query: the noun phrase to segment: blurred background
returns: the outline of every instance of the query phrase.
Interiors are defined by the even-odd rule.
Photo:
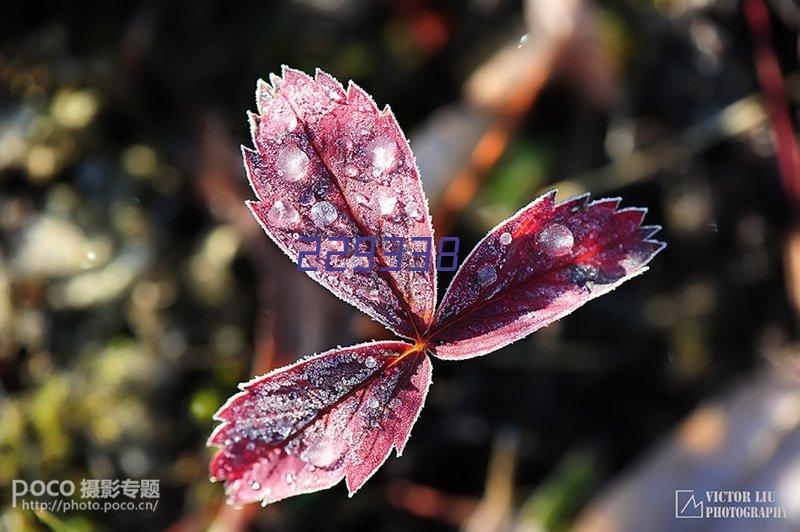
[[[144,2],[113,5],[6,3],[0,23],[0,504],[0,529],[17,530],[468,530],[674,530],[674,489],[775,489],[790,519],[757,523],[759,531],[800,529],[800,351],[796,343],[800,300],[800,167],[794,131],[800,99],[799,45],[800,9],[792,0],[439,0],[298,0],[266,3]],[[255,82],[285,64],[309,71],[318,66],[344,81],[354,79],[382,105],[390,103],[418,158],[438,234],[459,236],[467,251],[489,228],[550,187],[563,198],[582,192],[623,197],[623,206],[646,206],[669,246],[647,273],[545,330],[491,355],[460,363],[434,362],[434,385],[402,459],[390,459],[353,499],[342,486],[268,506],[226,507],[221,485],[208,482],[210,417],[241,381],[316,351],[387,335],[384,330],[300,273],[263,234],[242,203],[249,197],[238,145],[250,142],[245,111],[253,108]],[[12,479],[159,478],[161,496],[156,512],[39,514],[10,507],[10,483]],[[692,523],[695,530],[753,530],[750,521]]]

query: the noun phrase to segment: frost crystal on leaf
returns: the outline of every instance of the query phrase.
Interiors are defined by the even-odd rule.
[[[258,199],[247,204],[268,236],[295,262],[300,251],[313,251],[317,237],[322,242],[321,253],[305,257],[304,266],[317,269],[307,273],[335,294],[415,344],[388,340],[335,349],[248,381],[214,416],[221,422],[208,441],[219,448],[210,465],[211,479],[224,481],[229,502],[238,504],[261,501],[263,505],[294,495],[329,488],[344,478],[351,496],[380,467],[394,447],[400,455],[422,407],[432,378],[429,354],[446,359],[463,359],[490,353],[558,319],[647,269],[648,262],[666,245],[650,238],[661,228],[641,225],[645,209],[617,209],[619,199],[604,199],[589,203],[584,195],[556,205],[554,192],[545,194],[490,231],[462,263],[436,312],[435,256],[427,269],[415,263],[415,270],[383,271],[394,245],[381,246],[383,236],[432,237],[431,222],[417,167],[406,139],[389,109],[379,110],[370,96],[351,82],[346,91],[334,78],[318,70],[315,77],[284,67],[283,77],[270,76],[271,84],[259,79],[256,94],[258,113],[249,115],[255,149],[242,148],[248,179]],[[325,271],[325,252],[342,250],[329,244],[332,237],[370,237],[377,239],[374,269],[368,272],[364,256],[338,254],[335,263],[351,266],[340,271]]]
[[[379,271],[379,267],[387,265],[381,240],[384,235],[403,235],[409,237],[432,237],[431,222],[417,167],[407,141],[392,113],[379,110],[371,97],[352,82],[346,91],[333,77],[319,71],[314,78],[285,67],[282,78],[274,78],[272,86],[260,81],[257,88],[258,115],[250,115],[255,150],[242,147],[248,178],[259,200],[248,204],[267,234],[296,262],[299,251],[311,249],[314,244],[300,242],[293,234],[327,237],[374,237],[378,239],[374,271],[325,271],[323,255],[308,258],[309,275],[342,299],[354,305],[399,335],[415,340],[420,338],[432,320],[436,296],[434,261],[426,271]],[[365,296],[373,289],[381,295],[376,299]],[[282,207],[274,207],[280,200]]]
[[[640,226],[646,210],[633,208],[616,210],[619,199],[605,199],[587,204],[588,195],[577,197],[560,204],[555,204],[555,192],[542,196],[490,231],[465,260],[447,290],[428,335],[430,352],[442,359],[461,359],[483,355],[505,346],[566,315],[592,299],[610,291],[623,282],[646,271],[646,264],[664,247],[663,243],[648,239],[658,228]]]
[[[332,350],[252,380],[214,416],[222,422],[208,442],[223,447],[211,464],[211,477],[225,480],[230,502],[239,504],[257,501],[273,502],[294,495],[329,488],[344,478],[352,495],[387,458],[392,448],[401,453],[425,399],[430,381],[431,367],[429,358],[409,344],[398,342],[376,342],[348,348]]]

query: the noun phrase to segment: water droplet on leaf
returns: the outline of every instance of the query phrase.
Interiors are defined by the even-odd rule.
[[[405,211],[406,215],[416,221],[420,221],[422,218],[418,209],[412,204],[410,203],[405,205]]]
[[[338,215],[338,212],[336,208],[332,203],[326,201],[322,201],[315,204],[311,209],[311,215],[312,219],[317,226],[321,228],[329,225],[335,221]]]
[[[287,181],[299,181],[307,175],[309,168],[309,157],[301,150],[295,146],[287,146],[281,150],[276,160],[276,167],[278,175],[283,179]]]
[[[557,223],[553,223],[546,227],[539,235],[537,239],[538,243],[543,247],[545,252],[550,255],[556,257],[562,256],[570,253],[574,244],[574,238],[572,232],[564,225]]]
[[[326,436],[314,444],[307,452],[307,462],[312,465],[308,469],[319,467],[329,467],[336,463],[346,450],[346,443],[342,439]]]
[[[298,200],[299,204],[307,206],[311,205],[315,202],[315,198],[313,190],[308,188],[301,192],[298,196]]]
[[[347,176],[352,178],[357,176],[359,172],[358,168],[354,165],[353,164],[349,164],[345,166],[344,171]]]
[[[282,201],[278,200],[271,207],[267,214],[267,218],[270,223],[281,228],[285,228],[296,224],[300,218],[299,212],[290,205],[286,204]]]
[[[385,191],[378,191],[375,196],[375,200],[380,214],[385,216],[391,214],[394,210],[397,203],[397,198],[389,192]]]
[[[374,168],[373,175],[377,176],[382,174],[394,164],[397,150],[396,144],[392,141],[384,137],[378,137],[371,142],[368,147],[368,151],[372,154],[373,159],[372,163]]]
[[[285,122],[285,126],[288,131],[294,131],[298,124],[297,117],[291,112],[286,114]]]
[[[509,232],[505,232],[500,235],[499,240],[500,244],[504,246],[509,245],[512,241],[512,236]]]
[[[291,432],[292,428],[291,423],[285,421],[278,427],[277,431],[279,435],[283,438],[284,438],[288,437]]]
[[[493,284],[497,279],[497,273],[495,268],[490,265],[481,267],[477,273],[476,279],[481,286],[487,286]]]

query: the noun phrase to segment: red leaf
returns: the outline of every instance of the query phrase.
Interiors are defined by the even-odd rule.
[[[248,204],[267,234],[296,262],[299,252],[310,250],[313,245],[300,243],[299,236],[320,237],[324,243],[319,257],[307,257],[303,265],[316,267],[311,277],[397,333],[416,340],[413,346],[403,342],[376,342],[330,351],[249,381],[214,417],[222,422],[208,441],[220,447],[210,466],[212,478],[225,481],[230,503],[273,502],[292,495],[325,489],[345,478],[351,495],[378,469],[394,446],[400,455],[423,404],[430,381],[431,365],[425,349],[442,358],[469,358],[496,350],[563,316],[646,269],[646,265],[665,244],[648,239],[660,228],[640,226],[644,209],[616,210],[617,198],[586,204],[586,195],[555,206],[553,192],[541,197],[490,232],[469,256],[455,276],[435,316],[436,285],[432,259],[425,271],[380,271],[357,272],[352,254],[342,259],[344,271],[325,271],[324,256],[331,249],[331,237],[374,237],[379,241],[385,236],[430,237],[432,233],[427,204],[412,153],[391,112],[378,110],[371,98],[352,83],[345,92],[336,80],[318,70],[315,78],[284,67],[283,78],[271,77],[272,87],[259,80],[257,100],[260,115],[250,115],[255,151],[243,148],[248,178],[259,200]],[[376,267],[389,265],[381,247],[377,247]]]
[[[372,237],[403,236],[410,245],[412,236],[431,237],[432,231],[427,203],[412,152],[390,109],[379,110],[370,96],[351,82],[346,92],[334,78],[318,70],[314,79],[301,72],[284,67],[283,78],[272,77],[272,87],[261,80],[255,93],[260,115],[250,115],[252,135],[256,150],[242,148],[248,177],[259,201],[249,202],[250,208],[268,235],[296,262],[299,250],[312,250],[316,244],[298,242],[299,236],[318,236],[324,238],[320,258],[306,257],[303,265],[318,269],[308,274],[334,293],[402,336],[419,340],[431,322],[436,298],[435,274],[432,260],[427,271],[413,272],[403,265],[402,272],[353,271],[354,266],[367,267],[366,259],[349,256],[333,266],[348,265],[343,272],[325,272],[324,258],[328,250],[342,250],[342,241],[329,241],[326,237]],[[379,242],[374,267],[395,265],[385,257]]]
[[[225,481],[229,502],[239,504],[261,500],[265,504],[295,495],[329,488],[345,478],[350,495],[360,488],[386,459],[394,447],[401,454],[421,409],[430,383],[431,369],[430,360],[423,352],[404,342],[373,342],[342,349],[335,349],[274,371],[242,385],[242,392],[232,397],[214,416],[222,422],[209,439],[209,443],[222,447],[214,458],[210,467],[212,478]]]
[[[440,359],[462,359],[487,354],[513,342],[565,316],[590,300],[612,290],[623,282],[646,271],[646,265],[666,244],[648,239],[661,228],[656,226],[640,227],[646,209],[616,209],[620,199],[603,199],[587,204],[587,194],[556,205],[554,191],[542,196],[496,227],[479,243],[464,262],[447,290],[429,333],[428,348]]]

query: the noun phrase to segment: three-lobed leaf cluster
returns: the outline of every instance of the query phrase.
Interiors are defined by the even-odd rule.
[[[256,92],[258,114],[249,114],[254,149],[242,148],[247,176],[258,199],[247,204],[268,236],[294,261],[303,253],[315,268],[306,273],[343,300],[357,307],[407,341],[378,341],[327,351],[249,381],[214,416],[221,422],[208,441],[220,448],[209,467],[212,479],[225,481],[229,502],[237,504],[259,501],[265,504],[294,495],[329,488],[344,478],[351,496],[380,467],[394,447],[400,456],[425,400],[431,378],[430,355],[444,359],[463,359],[490,353],[549,324],[646,270],[646,265],[665,245],[651,239],[658,226],[641,226],[645,209],[617,209],[619,198],[589,202],[585,195],[556,204],[554,191],[541,196],[489,232],[464,261],[436,309],[436,272],[432,260],[424,267],[395,270],[386,267],[387,248],[378,248],[371,267],[365,267],[357,253],[335,253],[352,267],[331,269],[312,262],[326,253],[309,253],[310,239],[325,246],[343,238],[431,238],[433,233],[427,202],[410,146],[388,106],[381,111],[369,95],[351,82],[346,90],[331,76],[318,70],[313,78],[297,70],[284,68],[282,77],[271,76],[271,85],[259,79]]]

